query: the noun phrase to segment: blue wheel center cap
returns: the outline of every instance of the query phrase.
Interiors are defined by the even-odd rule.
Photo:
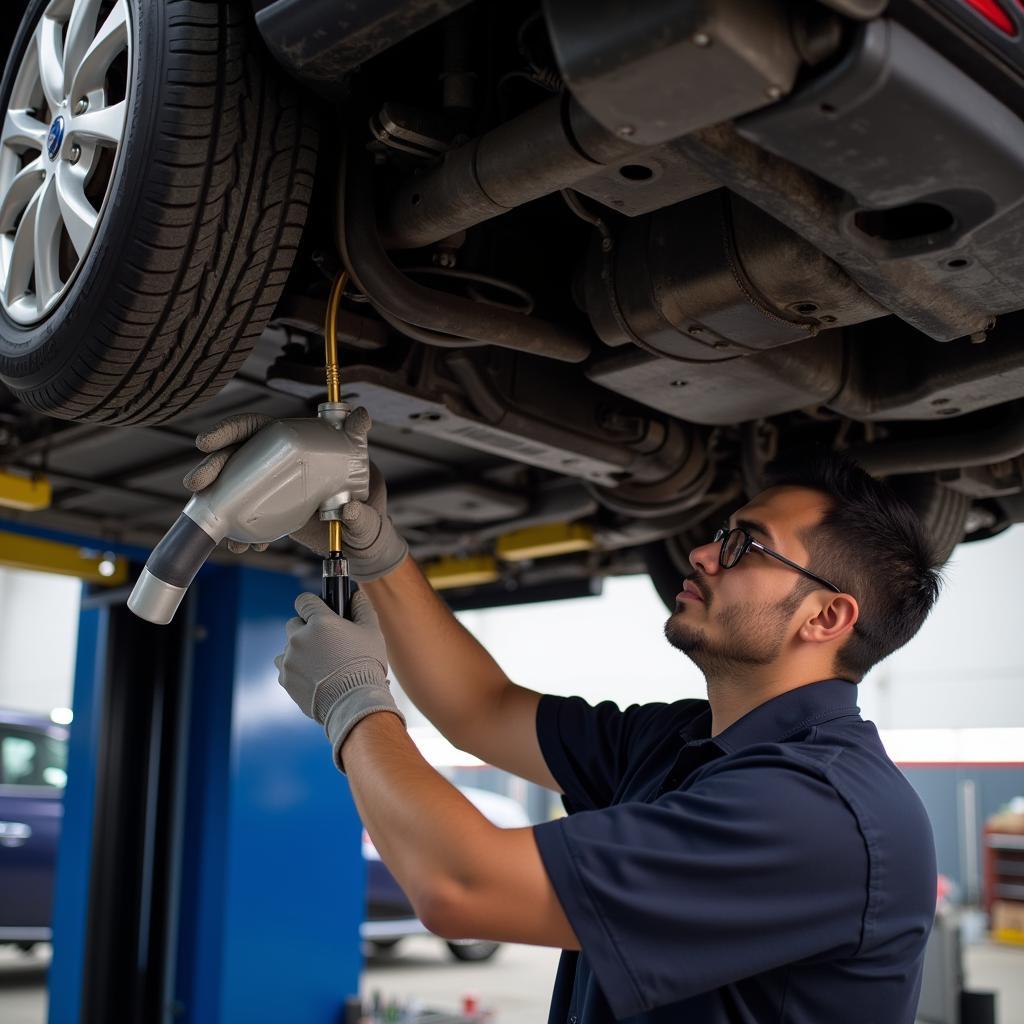
[[[58,116],[51,124],[47,137],[47,150],[50,160],[55,159],[60,151],[64,135],[65,128],[63,117]]]

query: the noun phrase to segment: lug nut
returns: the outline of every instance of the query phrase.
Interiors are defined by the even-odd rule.
[[[86,97],[82,97],[76,103],[73,111],[75,115],[80,115],[86,112],[89,107],[89,102]]]
[[[69,163],[73,164],[77,164],[81,156],[81,147],[75,143],[71,148],[69,156]]]

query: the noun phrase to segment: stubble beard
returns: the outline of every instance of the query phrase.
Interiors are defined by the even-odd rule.
[[[686,620],[686,609],[675,611],[665,623],[664,633],[668,642],[692,661],[708,680],[727,677],[741,667],[762,666],[773,663],[782,652],[788,623],[800,600],[790,597],[774,604],[742,602],[724,610],[718,620],[717,629],[722,639],[710,640],[704,627]]]

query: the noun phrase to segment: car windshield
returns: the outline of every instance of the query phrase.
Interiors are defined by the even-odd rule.
[[[67,754],[65,742],[35,730],[20,728],[0,727],[0,784],[11,786],[40,786],[63,790],[68,776],[66,770]]]

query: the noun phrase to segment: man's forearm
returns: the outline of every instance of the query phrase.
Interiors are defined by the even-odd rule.
[[[580,948],[542,865],[532,828],[500,829],[487,820],[461,793],[428,765],[407,735],[397,716],[376,713],[356,724],[342,748],[341,755],[360,817],[386,865],[404,890],[421,920],[430,930],[450,938],[497,939],[572,948]]]
[[[427,764],[396,717],[376,714],[356,727],[342,749],[346,774],[361,818],[380,855],[420,913],[441,888],[452,883],[472,887],[472,851],[495,827],[456,789]]]
[[[462,738],[463,724],[477,720],[498,702],[509,681],[494,659],[458,621],[433,589],[411,557],[407,557],[397,569],[380,579],[360,585],[373,602],[386,641],[390,663],[405,692],[421,711],[454,743]]]
[[[451,937],[500,938],[558,943],[572,940],[572,933],[542,864],[532,828],[499,830],[425,762],[406,732],[388,691],[386,643],[367,593],[354,594],[351,621],[341,617],[314,594],[306,592],[295,600],[296,617],[286,623],[286,650],[275,659],[281,685],[302,712],[325,726],[336,765],[348,774],[350,786],[368,832],[428,928]]]

